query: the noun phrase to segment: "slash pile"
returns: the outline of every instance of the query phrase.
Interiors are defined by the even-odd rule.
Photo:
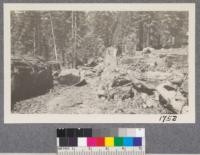
[[[112,65],[107,65],[104,63],[100,64],[91,69],[89,69],[94,76],[98,77],[98,81],[93,81],[93,87],[96,91],[97,95],[100,99],[106,100],[114,103],[118,108],[122,104],[127,104],[127,103],[136,105],[145,109],[149,108],[153,109],[161,106],[166,109],[166,113],[186,113],[188,110],[188,73],[187,56],[184,52],[177,54],[173,51],[169,52],[156,51],[148,53],[137,53],[137,55],[132,57],[124,56],[117,62],[118,66]],[[87,78],[87,75],[84,77]]]

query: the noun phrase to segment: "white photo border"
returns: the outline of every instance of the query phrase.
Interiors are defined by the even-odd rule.
[[[69,123],[163,123],[159,120],[161,116],[177,116],[177,120],[173,121],[165,122],[166,123],[195,123],[195,3],[47,3],[4,3],[4,123]],[[10,11],[16,11],[18,10],[31,11],[31,10],[50,11],[55,11],[63,10],[68,11],[72,10],[79,11],[189,11],[189,50],[188,54],[189,74],[189,112],[186,114],[121,114],[15,114],[11,113],[11,61],[11,44],[10,21]]]

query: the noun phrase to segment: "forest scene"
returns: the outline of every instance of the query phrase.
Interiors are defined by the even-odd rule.
[[[178,11],[70,11],[11,11],[11,67],[12,71],[11,80],[11,112],[16,113],[31,114],[40,113],[75,114],[180,114],[188,112],[188,34],[188,12]]]

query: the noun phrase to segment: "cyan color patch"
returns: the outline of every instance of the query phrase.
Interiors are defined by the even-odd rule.
[[[124,137],[123,140],[123,145],[126,146],[133,146],[133,138],[131,137]]]

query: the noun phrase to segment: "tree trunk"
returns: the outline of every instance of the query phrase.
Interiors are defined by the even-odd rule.
[[[122,36],[121,33],[122,35],[122,26],[124,22],[125,18],[126,20],[125,15],[127,15],[123,12],[120,12],[118,18],[114,31],[112,40],[112,44],[118,46],[120,44],[121,40],[120,40]]]
[[[76,16],[76,12],[74,15],[74,68],[78,67],[77,66],[77,51],[76,50],[77,42],[76,38],[77,40],[77,30],[76,19],[77,21]]]
[[[62,53],[62,64],[64,67],[66,63],[65,62],[65,50],[63,48]]]
[[[57,49],[56,44],[54,30],[53,23],[51,13],[49,13],[51,25],[51,29],[53,40],[54,48],[54,52],[56,60],[57,62],[58,60]]]
[[[76,16],[76,12],[75,14],[72,10],[72,18],[71,16],[72,20],[72,56],[73,58],[72,63],[72,67],[75,68],[77,67],[77,51],[76,53],[77,41],[76,43],[77,39],[76,37],[77,35],[77,31]]]
[[[71,24],[72,30],[72,68],[75,68],[75,47],[74,49],[75,44],[74,39],[75,41],[74,32],[74,13],[73,10],[71,14],[72,22],[72,26]]]
[[[139,42],[138,40],[137,50],[141,51],[143,48],[143,41],[144,43],[143,39],[144,41],[143,29],[144,31],[143,26],[143,21],[140,21],[138,25],[138,30],[137,35],[139,39],[138,38]]]
[[[36,50],[36,31],[34,27],[34,32],[33,39],[34,37],[33,42],[33,56],[35,56]]]
[[[35,54],[36,55],[41,55],[41,24],[40,13],[36,13],[38,14],[35,16],[35,51],[36,49]]]

